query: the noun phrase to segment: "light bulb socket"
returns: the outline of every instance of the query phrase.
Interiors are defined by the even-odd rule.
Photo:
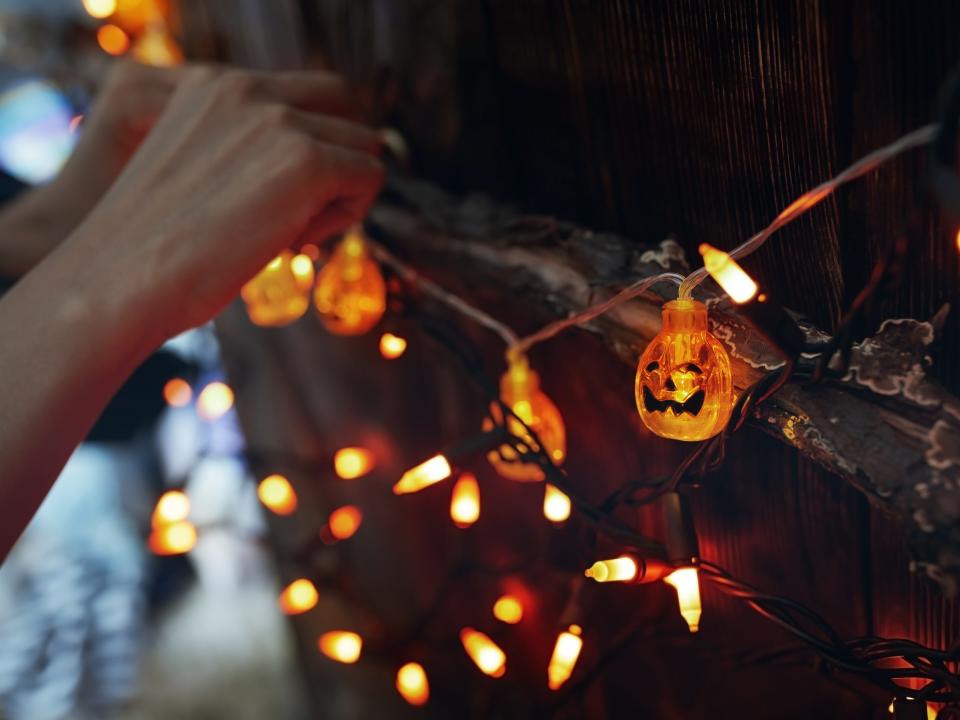
[[[698,563],[699,558],[699,549],[698,540],[687,500],[679,492],[668,492],[662,499],[662,504],[666,533],[665,544],[668,566],[687,566]]]

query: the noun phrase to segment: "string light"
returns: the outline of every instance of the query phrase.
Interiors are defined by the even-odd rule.
[[[957,247],[958,252],[960,252],[960,229],[958,229],[958,230],[955,237],[955,243]]]
[[[454,485],[451,497],[450,510],[450,516],[456,526],[463,529],[469,527],[479,519],[480,511],[480,494],[477,479],[472,473],[463,473],[458,479]]]
[[[393,492],[398,495],[417,492],[429,486],[449,478],[452,473],[452,469],[448,460],[444,455],[436,455],[408,471],[400,479],[393,487]]]
[[[94,19],[103,19],[108,17],[116,11],[117,7],[117,0],[83,0],[83,6],[86,12]]]
[[[360,478],[372,471],[376,464],[375,455],[368,449],[361,447],[345,447],[336,451],[333,461],[335,474],[342,479],[349,480]]]
[[[148,546],[153,553],[160,556],[168,556],[184,554],[195,548],[197,540],[197,532],[195,526],[188,521],[183,520],[159,526],[152,531],[148,541]]]
[[[493,608],[493,614],[495,618],[507,624],[517,624],[522,620],[524,613],[523,605],[519,598],[513,595],[507,594],[498,598],[495,602]]]
[[[758,288],[756,283],[736,262],[730,255],[708,244],[704,243],[699,246],[699,251],[704,261],[704,268],[730,297],[735,302],[739,304],[747,302],[757,294]]]
[[[676,300],[664,304],[662,329],[648,345],[638,363],[635,386],[635,394],[638,411],[645,426],[660,437],[688,441],[705,440],[719,433],[729,420],[734,401],[730,359],[723,345],[707,330],[707,309],[702,303],[692,300]]]
[[[702,608],[700,596],[698,573],[695,567],[686,567],[676,570],[663,580],[676,589],[680,613],[688,625],[691,633],[698,632]]]
[[[548,686],[550,690],[558,690],[570,677],[581,652],[583,641],[581,637],[582,629],[577,625],[570,625],[567,631],[562,632],[558,635],[548,667]]]
[[[507,352],[507,369],[500,380],[500,398],[512,411],[537,437],[555,465],[563,464],[566,453],[566,435],[564,423],[557,407],[540,389],[539,375],[530,368],[526,355],[522,353]],[[487,454],[489,461],[501,476],[516,481],[543,481],[544,471],[536,465],[519,462],[516,450],[508,445],[503,445]],[[530,444],[534,442],[521,423],[512,417],[505,420],[511,434]],[[484,420],[483,429],[490,430],[494,424],[504,421],[499,405],[492,405],[491,417]]]
[[[184,492],[177,490],[166,491],[158,500],[151,517],[151,526],[155,528],[186,520],[189,515],[191,507],[190,500]]]
[[[330,533],[336,540],[344,540],[348,539],[354,535],[360,527],[362,520],[362,512],[358,507],[351,505],[347,505],[334,510],[329,517],[328,522]]]
[[[141,63],[156,67],[174,67],[180,65],[184,62],[184,55],[182,50],[167,28],[166,23],[162,22],[151,22],[137,39],[133,46],[133,55]]]
[[[361,636],[355,632],[338,630],[324,633],[318,639],[318,646],[321,653],[335,661],[346,664],[352,664],[358,661],[361,654],[363,642]]]
[[[410,704],[414,706],[421,706],[427,703],[429,696],[429,685],[427,676],[423,666],[415,662],[408,662],[398,670],[396,680],[396,688],[400,695]]]
[[[569,517],[571,513],[571,502],[569,497],[555,486],[549,483],[545,483],[545,487],[543,505],[543,513],[546,519],[554,523],[559,524],[564,523]]]
[[[261,481],[257,488],[258,497],[263,505],[277,515],[286,516],[291,514],[296,510],[298,502],[296,492],[287,478],[279,474],[272,474]]]
[[[407,341],[403,338],[391,333],[384,333],[381,337],[379,345],[380,352],[383,358],[391,360],[398,358],[403,355],[407,348]]]
[[[197,401],[197,412],[201,419],[210,422],[218,420],[232,409],[234,401],[234,394],[231,388],[223,382],[215,381],[206,385],[199,394]]]
[[[184,407],[188,405],[192,398],[192,390],[190,384],[185,380],[181,378],[173,378],[165,383],[163,390],[163,396],[167,404],[172,407]]]
[[[358,335],[368,332],[378,323],[386,309],[386,286],[379,268],[369,255],[361,228],[355,227],[350,229],[334,251],[329,261],[320,271],[314,293],[314,303],[327,330],[337,335]]]
[[[96,35],[97,41],[101,49],[106,53],[113,56],[120,56],[126,53],[130,46],[130,40],[128,35],[118,26],[111,24],[105,24],[98,29]]]
[[[506,654],[487,635],[470,627],[465,627],[460,632],[460,638],[465,651],[478,668],[486,675],[496,678],[502,677],[506,671]]]
[[[307,612],[317,605],[319,598],[318,592],[314,584],[309,579],[301,578],[290,583],[281,593],[278,599],[279,606],[286,615],[295,615]]]
[[[600,583],[611,582],[630,582],[637,578],[639,571],[638,562],[632,557],[626,555],[616,558],[596,561],[591,567],[584,571],[584,575]]]
[[[284,250],[242,287],[241,292],[251,322],[259,326],[268,327],[284,326],[293,322],[301,317],[309,307],[310,295],[314,279],[313,262],[305,255],[294,255],[290,250]]]

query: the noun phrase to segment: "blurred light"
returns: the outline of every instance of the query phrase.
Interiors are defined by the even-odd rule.
[[[52,85],[41,80],[27,79],[8,85],[0,95],[0,168],[20,181],[33,185],[48,182],[58,173],[73,149],[76,139],[70,128],[74,113],[66,98]]]
[[[482,672],[492,677],[498,678],[504,676],[506,669],[506,655],[487,635],[470,627],[465,627],[460,632],[460,639],[465,650],[468,655]]]
[[[480,496],[479,487],[476,476],[471,473],[463,473],[454,485],[451,497],[450,510],[451,518],[458,528],[467,528],[476,522],[480,515]]]
[[[313,261],[317,261],[320,257],[320,249],[315,243],[305,243],[300,249],[301,254],[306,256]]]
[[[260,483],[257,491],[259,499],[263,505],[276,514],[284,516],[289,515],[297,509],[297,496],[291,484],[283,475],[273,474],[263,479]]]
[[[410,704],[416,706],[424,705],[429,700],[429,686],[427,676],[423,667],[419,663],[411,662],[402,666],[398,671],[396,681],[396,687],[400,695]]]
[[[167,556],[187,553],[195,547],[197,539],[197,532],[193,524],[187,521],[178,521],[154,529],[149,538],[148,545],[151,551],[156,555]]]
[[[120,56],[126,53],[130,46],[130,40],[128,36],[122,29],[115,25],[111,24],[105,24],[99,28],[96,35],[98,43],[101,49],[108,54],[114,56]]]
[[[151,520],[152,527],[156,529],[162,526],[171,524],[188,519],[191,507],[189,498],[184,492],[177,490],[171,490],[163,494],[157,501]]]
[[[72,134],[76,133],[79,129],[85,118],[84,114],[80,113],[82,114],[77,114],[72,117],[68,125],[68,131]]]
[[[957,246],[958,251],[960,251],[960,230],[958,230],[955,238],[955,242]]]
[[[557,523],[561,523],[565,521],[569,518],[571,511],[571,502],[568,496],[551,484],[546,483],[543,505],[543,512],[545,517],[552,522]]]
[[[290,583],[281,593],[278,600],[281,610],[288,615],[294,615],[306,612],[316,606],[319,596],[315,586],[309,579],[301,578]]]
[[[184,63],[184,56],[182,51],[163,23],[151,23],[137,39],[133,46],[133,55],[141,63],[156,67],[174,67]]]
[[[309,282],[312,283],[314,278],[314,270],[312,258],[305,254],[301,253],[296,255],[292,258],[290,267],[294,275],[299,279],[304,282],[309,278]]]
[[[639,568],[636,561],[628,556],[622,556],[617,558],[597,561],[584,572],[585,576],[591,578],[597,582],[627,582],[636,578]]]
[[[330,631],[320,636],[318,640],[318,646],[321,652],[330,659],[347,664],[355,663],[359,659],[362,648],[362,638],[357,633],[346,631]]]
[[[334,456],[334,470],[338,477],[348,480],[358,478],[370,472],[375,466],[375,456],[370,450],[360,447],[346,447],[337,451]]]
[[[756,295],[758,287],[754,281],[739,265],[730,255],[703,242],[699,247],[699,252],[703,257],[705,269],[736,304],[746,303]]]
[[[403,338],[391,333],[384,333],[381,337],[379,346],[381,355],[386,359],[395,359],[403,355],[407,347],[407,341]]]
[[[397,495],[416,492],[445,479],[451,475],[452,469],[446,458],[442,455],[437,455],[404,473],[399,482],[394,485],[393,492]]]
[[[570,678],[582,648],[583,642],[580,636],[583,630],[577,625],[571,625],[567,631],[559,634],[548,667],[548,686],[550,690],[557,690]]]
[[[206,385],[200,393],[197,400],[197,412],[202,419],[210,422],[218,420],[228,412],[233,407],[234,399],[234,394],[231,388],[223,382],[215,381]]]
[[[110,16],[117,10],[117,0],[82,0],[85,11],[92,17],[96,19],[102,19]]]
[[[189,404],[192,398],[192,389],[188,382],[181,378],[173,378],[164,385],[163,394],[165,400],[167,404],[173,407],[183,407]]]
[[[502,622],[509,624],[517,624],[523,619],[523,606],[520,600],[516,596],[510,595],[504,595],[497,599],[493,607],[493,613],[496,618]]]
[[[702,610],[697,569],[692,567],[677,569],[663,580],[674,587],[677,591],[680,613],[687,623],[692,634],[699,631],[699,622]]]
[[[337,509],[331,513],[328,522],[330,533],[333,537],[339,540],[344,540],[348,539],[354,535],[360,527],[362,520],[362,511],[357,507],[352,505],[348,505]]]

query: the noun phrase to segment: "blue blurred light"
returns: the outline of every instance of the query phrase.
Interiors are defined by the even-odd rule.
[[[55,177],[73,149],[77,137],[70,126],[74,114],[68,102],[56,88],[41,79],[20,80],[0,93],[0,167],[11,176],[29,184],[42,184]]]

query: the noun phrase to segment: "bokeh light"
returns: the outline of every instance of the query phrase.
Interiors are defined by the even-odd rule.
[[[197,400],[197,411],[201,419],[210,422],[220,419],[233,407],[234,399],[234,394],[231,388],[223,382],[215,381],[206,385],[200,393]]]
[[[263,479],[258,486],[258,497],[263,505],[276,514],[284,516],[292,514],[297,509],[297,496],[295,491],[287,478],[278,474],[273,474]]]
[[[360,447],[347,447],[337,450],[334,456],[334,470],[339,478],[349,480],[358,478],[367,474],[375,467],[376,459],[374,455],[370,450]]]
[[[354,535],[360,527],[362,520],[362,511],[357,507],[352,505],[348,505],[337,509],[331,513],[328,522],[330,533],[333,537],[339,540],[344,540],[348,539]]]

